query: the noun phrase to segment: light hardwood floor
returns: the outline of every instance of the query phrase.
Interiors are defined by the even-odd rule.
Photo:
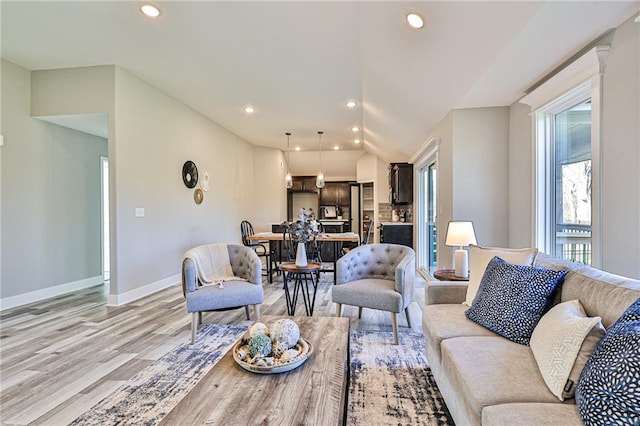
[[[107,307],[103,285],[23,307],[3,311],[0,316],[0,422],[4,425],[40,424],[45,425],[65,425],[98,402],[140,371],[178,345],[190,341],[190,317],[187,313],[181,287],[177,285],[121,307]],[[391,344],[393,342],[390,313],[364,309],[362,319],[357,320],[357,307],[343,306],[343,316],[350,317],[351,329],[388,331]],[[287,315],[281,277],[275,277],[273,285],[264,281],[265,299],[260,311],[265,315]],[[414,301],[409,307],[412,329],[408,329],[404,315],[398,315],[399,331],[422,333],[421,317],[424,300],[424,282],[417,273]],[[335,306],[331,302],[332,273],[324,273],[318,291],[314,316],[335,316]],[[246,320],[244,308],[229,311],[204,313],[203,323],[217,323],[252,324]],[[300,299],[296,314],[303,315],[305,310]]]

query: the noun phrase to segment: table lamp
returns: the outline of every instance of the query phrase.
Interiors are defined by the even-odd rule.
[[[455,270],[454,274],[456,277],[467,278],[469,277],[468,252],[463,247],[477,243],[475,234],[472,222],[468,221],[449,221],[445,243],[448,246],[455,246],[459,247],[455,252],[454,268]]]

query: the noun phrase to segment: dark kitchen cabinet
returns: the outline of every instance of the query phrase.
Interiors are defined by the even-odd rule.
[[[390,204],[394,205],[402,205],[411,204],[413,201],[413,165],[408,163],[390,163],[389,169]]]
[[[319,206],[335,206],[348,207],[350,202],[350,186],[349,182],[326,182],[325,187],[320,190]]]
[[[380,226],[380,243],[386,243],[399,244],[414,248],[413,247],[413,225],[403,224],[394,225],[392,224],[384,224]]]
[[[318,192],[318,189],[315,184],[316,182],[316,176],[293,176],[292,179],[293,186],[288,191],[301,192]]]

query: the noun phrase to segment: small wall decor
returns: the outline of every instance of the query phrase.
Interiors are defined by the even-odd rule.
[[[183,181],[187,188],[194,188],[198,181],[198,174],[197,167],[193,161],[187,161],[183,164],[182,171],[182,175]]]
[[[202,189],[198,188],[194,191],[194,200],[197,205],[199,205],[202,203],[204,195]]]
[[[210,187],[210,177],[208,171],[205,171],[202,176],[202,178],[200,181],[200,186],[203,191],[208,192]]]

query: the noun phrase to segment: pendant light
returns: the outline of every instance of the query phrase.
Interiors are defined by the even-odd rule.
[[[289,189],[293,187],[292,176],[290,172],[290,165],[289,167],[290,161],[290,144],[289,140],[292,133],[288,132],[284,134],[287,136],[287,173],[285,177],[285,186],[288,190]]]
[[[322,153],[321,138],[323,133],[322,131],[318,131],[319,139],[319,171],[317,175],[316,182],[316,187],[320,189],[322,189],[325,185],[325,179],[324,175],[322,171]]]

